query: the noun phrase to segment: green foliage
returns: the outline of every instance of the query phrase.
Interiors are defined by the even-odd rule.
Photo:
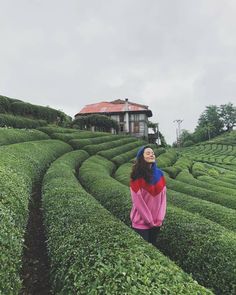
[[[158,241],[159,246],[163,252],[175,260],[188,272],[192,273],[195,279],[207,286],[214,289],[217,294],[234,294],[235,290],[236,262],[236,239],[235,234],[216,224],[204,218],[169,205],[168,212],[163,229],[160,234]],[[97,156],[93,156],[84,162],[80,170],[79,178],[82,184],[103,206],[128,225],[130,224],[129,214],[131,209],[130,194],[128,187],[124,188],[125,186],[119,183],[110,177],[112,171],[109,162]]]
[[[208,201],[193,197],[188,194],[181,193],[168,188],[167,192],[168,198],[168,202],[175,206],[186,210],[193,213],[198,214],[206,218],[223,226],[228,229],[236,232],[236,210],[231,209]],[[167,181],[168,184],[168,178]]]
[[[224,104],[219,107],[215,105],[211,105],[207,106],[203,113],[200,116],[198,120],[198,124],[195,129],[194,133],[190,133],[185,130],[181,135],[181,140],[182,146],[189,146],[195,143],[203,141],[210,140],[221,134],[222,134],[226,131],[232,131],[234,126],[236,126],[236,108],[233,104],[229,102],[228,104]]]
[[[99,137],[103,137],[104,135],[108,135],[108,133],[100,132],[82,131],[78,131],[80,132],[76,132],[62,133],[64,132],[57,133],[53,133],[51,134],[51,138],[59,139],[63,141],[68,142],[73,139],[83,139]],[[109,135],[111,135],[110,133]]]
[[[102,143],[95,145],[89,145],[82,148],[87,151],[90,155],[93,155],[100,151],[105,151],[117,147],[119,147],[125,144],[135,142],[137,139],[133,137],[125,137],[120,139],[108,142]]]
[[[0,294],[18,294],[20,289],[20,277],[21,261],[24,238],[24,233],[28,217],[28,204],[34,183],[38,182],[49,165],[53,161],[59,156],[67,151],[71,150],[70,146],[62,142],[53,140],[43,140],[39,141],[34,141],[5,146],[0,147],[0,214],[1,220],[0,243],[1,252],[0,255]]]
[[[68,142],[74,149],[80,149],[86,146],[91,145],[101,144],[102,143],[109,142],[117,140],[124,138],[124,136],[114,135],[108,135],[104,136],[85,139],[73,139]]]
[[[224,125],[227,131],[228,131],[232,130],[235,125],[236,127],[236,107],[231,103],[227,103],[229,104],[224,104],[220,106],[220,115],[222,119]]]
[[[77,118],[72,122],[72,126],[78,127],[80,129],[91,129],[91,127],[96,127],[95,130],[97,131],[110,132],[112,127],[117,133],[119,129],[119,127],[118,123],[114,120],[104,115],[100,115],[96,114],[97,115],[93,115],[81,116]]]
[[[38,127],[37,129],[45,133],[46,133],[50,136],[54,133],[78,133],[79,131],[80,130],[69,128],[65,128],[53,125],[47,125],[49,126],[42,127]]]
[[[159,156],[157,158],[157,163],[158,167],[162,168],[170,166],[174,164],[177,159],[177,154],[175,150],[174,149],[170,149],[168,150],[164,153],[163,153]]]
[[[100,150],[97,154],[102,156],[108,159],[115,159],[114,161],[115,163],[117,159],[116,157],[126,152],[130,152],[132,149],[132,151],[128,156],[129,159],[135,156],[139,148],[145,144],[146,144],[146,142],[141,140],[136,140],[136,141],[129,143],[123,143],[123,145],[118,146],[114,148],[108,149],[101,151]],[[120,158],[117,162],[117,163],[121,161],[121,159]]]
[[[55,123],[61,126],[66,126],[70,124],[71,122],[71,117],[70,117],[61,111],[53,109],[53,108],[36,105],[24,102],[20,100],[7,97],[3,96],[0,96],[0,113],[6,113],[10,115],[12,115],[29,118],[30,119],[34,119],[46,121],[48,123]],[[43,125],[39,125],[37,126],[33,126],[30,128],[34,128]],[[29,128],[31,127],[26,126]]]
[[[179,173],[176,179],[181,181],[201,188],[205,188],[212,191],[224,193],[228,196],[226,197],[234,196],[236,199],[236,190],[228,188],[222,187],[219,185],[215,184],[211,184],[194,178],[187,170],[184,170],[180,173]]]
[[[58,294],[152,294],[212,294],[210,291],[200,286],[189,276],[162,254],[146,242],[107,211],[90,195],[80,186],[75,176],[75,168],[80,166],[86,156],[84,151],[75,151],[62,157],[53,163],[44,178],[43,191],[43,205],[46,229],[48,238],[48,247],[51,264],[51,274],[53,286],[53,293]],[[106,169],[112,170],[113,164],[105,163],[102,158],[97,157],[93,160],[102,161],[101,165]]]
[[[236,198],[233,196],[228,195],[224,193],[212,191],[208,189],[201,187],[197,186],[177,180],[174,180],[170,178],[168,180],[168,184],[167,188],[196,197],[202,199],[213,202],[214,203],[222,205],[232,209],[236,209]]]
[[[10,102],[8,98],[4,96],[1,96],[0,94],[0,113],[6,113],[10,112]]]
[[[0,127],[8,127],[19,128],[23,128],[34,129],[41,126],[45,126],[47,123],[46,121],[42,120],[34,120],[19,116],[15,116],[7,114],[0,114]]]
[[[26,141],[30,141],[44,139],[49,139],[49,136],[46,134],[38,130],[30,129],[22,129],[4,128],[0,128],[0,146],[14,143]]]

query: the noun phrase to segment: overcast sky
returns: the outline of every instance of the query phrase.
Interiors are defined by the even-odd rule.
[[[236,103],[236,0],[82,0],[0,0],[0,94],[33,103],[59,109],[73,117],[84,105],[104,101],[128,98],[133,102],[148,105],[154,114],[150,121],[158,122],[167,142],[171,144],[176,138],[176,119],[182,119],[181,128],[192,132],[196,126],[198,118],[208,104],[218,105],[230,102]]]

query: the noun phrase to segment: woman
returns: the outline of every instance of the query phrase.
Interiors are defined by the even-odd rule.
[[[136,161],[133,167],[131,174],[130,188],[132,201],[132,209],[130,215],[133,229],[142,236],[145,240],[154,245],[156,244],[156,239],[166,213],[166,182],[163,173],[156,165],[154,151],[148,146],[144,146],[137,152]]]

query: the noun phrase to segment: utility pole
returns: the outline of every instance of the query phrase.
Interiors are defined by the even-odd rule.
[[[159,123],[157,123],[157,144],[159,147],[160,143],[160,138],[159,127]]]
[[[178,126],[176,129],[176,135],[177,141],[177,145],[180,149],[180,137],[181,131],[180,124],[184,121],[180,119],[177,119],[172,122],[176,122]]]

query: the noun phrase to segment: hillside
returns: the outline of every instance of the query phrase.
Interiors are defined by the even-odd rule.
[[[166,173],[168,196],[168,212],[158,240],[158,249],[146,243],[130,229],[129,218],[131,203],[128,185],[131,166],[137,151],[145,142],[132,137],[112,135],[101,132],[78,131],[66,128],[40,127],[39,130],[0,129],[0,154],[1,218],[3,225],[1,232],[1,265],[0,270],[1,282],[0,289],[2,293],[13,294],[28,292],[36,293],[43,290],[44,294],[50,294],[50,288],[56,294],[89,294],[94,292],[98,294],[166,294],[213,294],[235,294],[236,248],[236,188],[235,184],[236,168],[236,144],[208,143],[180,150],[159,148],[152,146],[157,156],[157,163]]]

